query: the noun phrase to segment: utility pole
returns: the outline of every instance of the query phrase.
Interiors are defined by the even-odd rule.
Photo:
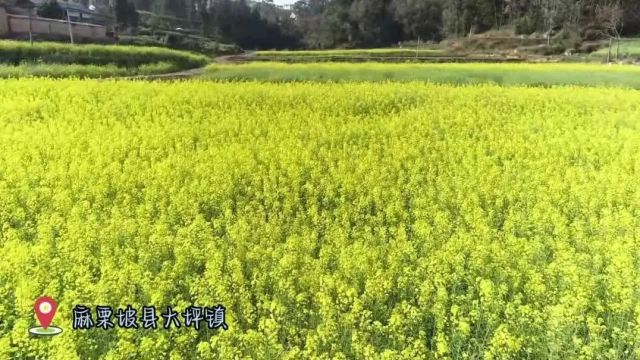
[[[69,13],[67,8],[66,13],[67,17],[68,25],[70,40],[71,44],[74,44],[74,40],[73,35],[71,22]]]
[[[33,45],[32,25],[32,13],[33,7],[29,7],[28,19],[29,23],[29,39],[30,45]]]
[[[186,1],[187,9],[187,20],[189,28],[193,28],[192,19],[193,2],[192,0],[188,0]]]

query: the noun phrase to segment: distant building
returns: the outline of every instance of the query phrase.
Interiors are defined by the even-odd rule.
[[[106,25],[111,22],[111,18],[96,11],[96,6],[92,4],[88,6],[76,1],[58,1],[58,3],[63,10],[68,14],[71,21],[78,22]],[[50,0],[32,0],[32,2],[37,7],[46,4]]]
[[[105,26],[97,24],[88,23],[89,19],[85,17],[83,22],[71,22],[71,27],[67,21],[58,19],[52,19],[35,16],[29,16],[31,10],[36,11],[32,6],[22,8],[14,7],[8,9],[0,5],[0,37],[20,38],[24,38],[31,33],[36,35],[48,37],[61,37],[69,36],[70,30],[73,34],[74,39],[81,40],[107,40],[108,36]],[[76,16],[84,15],[84,11],[78,11],[81,13]],[[73,9],[69,8],[70,16]],[[90,21],[96,22],[94,18]]]

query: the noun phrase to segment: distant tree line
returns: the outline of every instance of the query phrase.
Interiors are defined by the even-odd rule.
[[[207,35],[213,35],[228,43],[234,43],[244,48],[294,48],[302,46],[302,36],[295,27],[295,23],[290,12],[276,7],[272,2],[256,3],[251,3],[241,0],[210,0],[200,5],[203,31]]]
[[[561,31],[570,32],[582,38],[598,38],[640,33],[640,1],[636,0],[300,0],[295,5],[296,25],[303,37],[304,43],[311,47],[360,46],[383,46],[402,41],[419,39],[436,41],[448,37],[460,37],[510,26],[519,34],[539,33],[550,37]]]
[[[299,0],[289,9],[284,9],[267,0],[115,0],[115,14],[119,24],[132,27],[139,25],[136,9],[192,20],[196,19],[203,34],[247,48],[296,48],[300,47],[317,48],[386,46],[412,40],[437,41],[450,37],[461,37],[492,30],[499,30],[508,27],[518,34],[529,34],[536,33],[549,39],[560,34],[588,40],[618,38],[624,35],[640,33],[640,0]]]
[[[139,19],[139,15],[136,9],[135,2],[131,1],[123,0],[116,0],[114,9],[116,21],[121,29],[129,27],[134,28],[138,27]]]

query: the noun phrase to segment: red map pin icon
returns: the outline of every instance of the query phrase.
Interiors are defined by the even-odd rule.
[[[37,299],[35,303],[34,308],[36,315],[41,326],[45,329],[51,324],[57,308],[57,304],[55,300],[49,297],[44,296]]]

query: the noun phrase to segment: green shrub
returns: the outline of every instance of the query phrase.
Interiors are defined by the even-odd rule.
[[[37,10],[37,15],[45,18],[56,19],[65,19],[65,10],[60,6],[56,0],[50,0],[50,1],[39,6]]]

